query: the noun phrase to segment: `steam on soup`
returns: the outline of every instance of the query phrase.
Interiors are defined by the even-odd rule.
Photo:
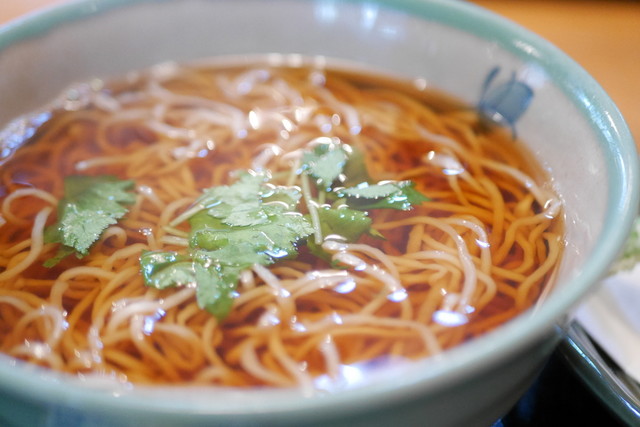
[[[563,246],[559,199],[544,184],[546,178],[532,157],[503,130],[487,123],[473,110],[405,82],[336,68],[271,66],[260,61],[238,65],[214,62],[188,66],[162,65],[106,83],[98,80],[70,88],[53,108],[30,121],[15,122],[3,132],[5,148],[22,145],[3,160],[0,242],[0,350],[14,357],[65,372],[102,375],[136,383],[182,383],[233,386],[313,386],[319,378],[339,380],[345,366],[429,357],[492,329],[534,305],[548,289]]]

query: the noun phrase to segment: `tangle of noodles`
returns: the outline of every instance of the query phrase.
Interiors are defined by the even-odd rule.
[[[71,88],[45,116],[44,124],[31,127],[23,121],[24,144],[3,160],[0,241],[0,350],[12,356],[65,372],[101,375],[140,384],[181,383],[232,386],[314,386],[319,378],[339,379],[343,366],[428,357],[488,331],[533,306],[549,289],[563,249],[561,206],[532,157],[505,131],[487,123],[473,110],[393,79],[328,68],[270,66],[260,62],[239,66],[204,63],[193,67],[166,64],[107,83],[98,80]],[[235,169],[268,170],[285,185],[295,180],[301,150],[323,137],[335,138],[364,152],[370,175],[377,180],[411,180],[429,200],[409,211],[378,209],[369,213],[384,239],[367,236],[355,243],[318,240],[343,268],[337,268],[313,256],[302,246],[298,257],[266,267],[258,265],[242,272],[231,314],[222,322],[198,307],[193,288],[159,290],[144,286],[138,258],[144,250],[182,250],[188,243],[179,219],[205,188],[229,183]],[[109,228],[85,258],[68,257],[52,269],[41,264],[56,252],[56,245],[43,241],[43,228],[56,220],[56,206],[63,193],[63,177],[74,174],[108,174],[135,181],[136,201],[125,218]],[[15,145],[15,126],[4,131],[4,148]]]

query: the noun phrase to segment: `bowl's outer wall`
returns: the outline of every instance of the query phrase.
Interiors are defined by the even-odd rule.
[[[353,408],[333,410],[329,408],[316,412],[301,411],[282,415],[277,413],[254,416],[250,414],[217,416],[215,425],[228,426],[295,427],[364,427],[397,425],[401,426],[482,427],[490,425],[509,410],[532,383],[550,353],[559,341],[561,334],[557,331],[523,349],[503,364],[486,371],[479,371],[476,376],[465,380],[461,383],[453,382],[441,388],[436,395],[417,395],[406,399],[395,399],[392,395],[384,402],[374,402]],[[0,391],[0,424],[6,427],[14,426],[135,427],[152,423],[155,427],[194,426],[212,426],[212,419],[208,414],[188,413],[154,413],[138,408],[119,410],[107,407],[85,406],[72,401],[61,404],[34,401],[28,396],[16,396],[15,390]]]
[[[331,413],[344,421],[350,412],[357,415],[351,424],[384,425],[398,407],[405,405],[406,422],[429,420],[428,425],[466,425],[471,418],[484,425],[502,413],[518,398],[557,340],[551,329],[605,271],[621,245],[637,208],[637,155],[629,133],[611,101],[586,74],[556,50],[521,29],[463,2],[410,0],[370,2],[358,1],[233,0],[133,1],[125,9],[123,0],[86,0],[7,26],[0,33],[0,124],[46,104],[68,84],[98,76],[112,76],[167,60],[190,60],[213,55],[275,53],[271,59],[295,63],[300,57],[283,53],[333,57],[365,64],[412,78],[419,77],[473,105],[478,102],[486,76],[497,66],[503,79],[512,75],[534,89],[534,98],[528,111],[513,126],[554,178],[552,183],[566,203],[568,249],[558,278],[562,285],[534,315],[527,315],[449,355],[449,360],[418,364],[411,376],[399,377],[394,384],[378,384],[342,399],[328,397],[323,402],[332,404]],[[74,420],[88,423],[155,418],[156,423],[175,421],[160,414],[162,409],[170,412],[185,400],[166,398],[158,403],[146,403],[135,396],[119,399],[57,386],[39,387],[36,376],[25,380],[6,363],[0,363],[0,388],[14,398],[1,401],[2,413],[31,399],[44,410],[35,420],[46,423]],[[249,425],[268,419],[296,424],[325,420],[327,410],[320,401],[294,401],[295,410],[288,413],[279,401],[251,402],[252,408],[272,415],[243,415]],[[208,407],[195,398],[190,412],[182,421],[202,421],[210,412],[243,411],[239,401],[225,402],[226,408],[213,399]]]

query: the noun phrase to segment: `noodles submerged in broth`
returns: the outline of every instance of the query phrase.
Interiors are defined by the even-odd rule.
[[[345,368],[425,358],[489,331],[538,303],[548,291],[563,248],[561,206],[532,157],[503,130],[484,121],[475,111],[407,82],[337,68],[272,66],[260,61],[239,65],[214,62],[191,65],[165,64],[106,83],[98,80],[70,88],[51,109],[32,120],[12,123],[3,133],[5,156],[1,166],[0,291],[0,350],[11,356],[64,372],[108,377],[139,384],[191,384],[233,386],[319,387],[323,381],[344,382]],[[244,176],[264,176],[270,189],[287,189],[298,197],[297,212],[271,216],[272,220],[304,221],[305,238],[290,238],[291,250],[242,267],[228,290],[231,305],[223,316],[204,309],[196,282],[162,288],[147,286],[140,267],[143,254],[188,254],[192,235],[188,215],[208,188],[230,187]],[[61,246],[42,236],[59,219],[66,176],[98,176],[107,175],[132,182],[126,212],[106,228],[84,257],[68,256],[46,265]],[[355,239],[344,238],[351,232],[320,229],[322,208],[341,208],[335,198],[354,164],[379,186],[408,182],[419,201],[401,208],[369,207],[351,216],[367,226]],[[324,190],[329,184],[308,173],[313,153],[326,154],[337,147],[355,159],[352,163],[324,159],[324,167],[340,165],[333,192]],[[289,205],[278,198],[263,205]],[[243,214],[235,211],[228,217],[236,221]]]

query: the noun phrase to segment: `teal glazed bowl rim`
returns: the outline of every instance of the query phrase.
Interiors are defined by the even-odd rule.
[[[510,54],[535,62],[545,69],[553,82],[573,103],[582,116],[596,130],[606,159],[607,169],[612,172],[607,214],[599,241],[579,272],[537,309],[534,317],[521,317],[500,328],[499,333],[491,333],[473,343],[473,352],[455,349],[448,351],[446,364],[437,360],[412,370],[413,375],[365,386],[316,399],[298,399],[293,410],[299,413],[320,408],[329,408],[337,413],[358,408],[362,410],[376,401],[392,401],[419,395],[434,387],[463,378],[471,372],[487,366],[547,334],[563,322],[563,318],[598,281],[618,255],[637,214],[640,197],[638,154],[631,134],[622,116],[610,98],[585,70],[551,44],[523,28],[479,7],[461,1],[441,0],[346,0],[331,3],[375,4],[460,29],[499,46]],[[85,408],[101,408],[105,411],[118,409],[193,414],[194,408],[186,402],[169,398],[153,400],[129,396],[125,399],[107,398],[100,391],[78,388],[62,388],[56,379],[43,382],[37,375],[25,376],[23,369],[13,369],[10,362],[0,364],[0,389],[9,390],[33,401],[60,404],[80,401]],[[16,43],[45,34],[48,30],[131,4],[161,3],[167,0],[80,0],[31,14],[0,27],[0,53]],[[273,413],[286,410],[277,404],[270,403],[251,407],[257,413]],[[225,414],[224,407],[210,410],[198,406],[198,416],[216,413]],[[499,355],[495,354],[496,347],[504,351]],[[299,0],[306,3],[314,0]]]

